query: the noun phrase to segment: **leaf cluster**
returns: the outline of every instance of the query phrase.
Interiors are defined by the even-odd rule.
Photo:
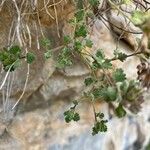
[[[104,119],[104,114],[102,113],[96,113],[96,121],[92,129],[92,134],[93,136],[99,133],[100,132],[106,132],[107,131],[107,127],[106,123],[109,121]]]
[[[44,54],[45,59],[47,59],[51,58],[53,54],[52,52],[51,45],[52,47],[51,42],[49,39],[45,38],[43,39],[42,39],[40,43],[41,43],[41,45],[46,51]]]
[[[11,70],[9,71],[14,71],[15,69],[18,65],[21,53],[21,50],[19,46],[13,45],[15,46],[13,46],[9,48],[4,48],[0,53],[0,60],[3,65],[3,69],[6,71]]]
[[[7,71],[9,70],[10,72],[15,70],[16,68],[20,66],[21,60],[22,59],[26,59],[27,63],[31,64],[35,59],[35,55],[33,53],[29,52],[25,55],[27,56],[22,56],[22,52],[21,48],[17,45],[13,45],[13,46],[7,48],[3,48],[3,50],[1,50],[0,55],[0,60],[3,66],[3,68],[6,72]]]
[[[64,116],[66,123],[68,123],[72,121],[76,121],[76,122],[80,120],[80,117],[78,113],[76,112],[75,111],[76,107],[78,104],[78,102],[77,101],[73,101],[74,106],[72,107],[68,110],[64,112]]]

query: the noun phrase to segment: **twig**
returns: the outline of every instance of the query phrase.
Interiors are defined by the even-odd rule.
[[[23,91],[19,98],[15,104],[12,108],[12,110],[16,107],[22,98],[24,96],[27,85],[29,78],[30,68],[30,64],[27,64],[27,73],[26,80],[24,86]],[[28,52],[27,47],[26,49],[26,55]]]
[[[8,45],[10,45],[11,41],[11,36],[14,23],[14,20],[12,20],[11,25],[9,32],[8,39]]]
[[[47,5],[49,2],[49,0],[48,1],[46,5],[46,1],[44,0],[44,5],[46,13],[50,16],[50,19],[51,17],[54,21],[54,18],[50,13],[47,8]]]
[[[138,55],[138,54],[142,54],[144,52],[141,51],[139,52],[137,52],[126,56],[126,58]],[[119,59],[115,57],[111,59],[108,60],[110,61],[114,61]]]
[[[32,42],[31,33],[28,25],[26,23],[26,26],[29,38],[29,46],[31,49],[31,40]]]
[[[16,29],[17,37],[21,47],[22,46],[23,46],[20,34],[20,27],[21,17],[21,13],[17,5],[16,0],[11,0],[13,1],[16,8],[17,13],[18,17]]]
[[[94,102],[92,100],[92,104],[94,116],[95,122],[97,122],[96,110],[95,109]]]
[[[55,18],[57,28],[57,32],[59,39],[60,37],[59,28],[58,19],[56,6],[54,5]],[[55,3],[55,0],[53,0],[53,3]]]
[[[142,32],[139,32],[129,31],[117,26],[118,25],[116,25],[112,23],[104,17],[102,15],[99,17],[101,17],[106,21],[108,22],[113,26],[125,32],[135,34],[142,34]]]
[[[140,4],[146,11],[146,7],[138,0],[139,1],[135,0],[133,1],[138,4]]]
[[[1,11],[4,4],[6,0],[2,0],[1,4],[0,5],[0,11]]]
[[[29,77],[29,72],[30,68],[28,63],[27,70],[27,75],[25,83],[22,94],[21,95],[15,104],[12,108],[12,110],[16,107],[24,95],[27,85]]]
[[[148,0],[143,0],[144,2],[150,5],[150,2],[146,1]]]
[[[2,89],[5,84],[6,81],[11,69],[16,62],[16,61],[12,64],[11,65],[8,70],[1,85],[0,87],[0,91]]]

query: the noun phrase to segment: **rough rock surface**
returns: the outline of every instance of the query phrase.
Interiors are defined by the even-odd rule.
[[[43,58],[43,54],[44,50],[41,48],[37,50],[37,45],[36,40],[33,40],[32,49],[37,54],[37,59],[34,64],[30,66],[30,73],[29,80],[24,97],[19,104],[16,111],[11,111],[11,109],[23,90],[27,71],[27,66],[25,62],[23,62],[23,66],[14,73],[10,73],[5,85],[0,93],[1,96],[0,101],[0,150],[79,150],[137,150],[144,149],[150,138],[150,112],[149,105],[150,107],[149,96],[147,96],[147,100],[143,106],[141,113],[136,116],[129,115],[129,116],[121,120],[113,117],[109,122],[109,129],[107,133],[98,135],[93,137],[91,134],[91,129],[93,121],[93,114],[91,106],[85,102],[79,107],[79,109],[81,116],[81,121],[77,123],[66,124],[63,117],[63,113],[70,105],[70,100],[73,98],[78,96],[84,88],[83,79],[88,76],[90,72],[83,62],[81,62],[77,59],[72,67],[69,67],[62,70],[55,69],[55,59],[50,59],[46,61]],[[94,43],[92,53],[95,53],[95,50],[99,48],[104,49],[106,54],[112,58],[113,51],[116,47],[116,36],[118,35],[118,31],[114,30],[110,31],[99,19],[94,24],[92,33],[90,36]],[[48,15],[40,13],[41,19],[42,29],[47,37],[53,39],[54,43],[54,47],[60,46],[62,38],[58,38],[58,32],[56,28],[56,24],[53,22],[49,22]],[[4,13],[7,11],[6,5],[1,12],[3,15],[0,14],[0,47],[7,45],[7,38],[9,31],[11,14]],[[138,58],[135,57],[131,59],[127,59],[126,63],[123,64],[118,61],[113,64],[124,68],[129,78],[136,78],[136,67],[139,62]],[[62,4],[61,8],[56,8],[59,10],[63,7],[63,15],[59,11],[57,15],[66,16],[63,18],[59,18],[59,31],[61,35],[71,31],[66,22],[67,16],[72,9],[69,4],[67,5]],[[129,54],[131,49],[128,45],[121,41],[118,46],[123,51]],[[106,114],[108,114],[108,106],[104,104],[96,105],[96,109],[100,110]],[[12,88],[7,99],[7,86],[13,78]],[[111,20],[117,23],[121,21],[114,13],[112,13],[115,18]],[[132,47],[136,46],[132,39],[126,39]],[[4,80],[5,73],[1,73],[0,78],[0,83]],[[32,31],[36,35],[36,30],[31,23]],[[53,10],[49,10],[53,13]],[[110,25],[106,22],[108,26]]]

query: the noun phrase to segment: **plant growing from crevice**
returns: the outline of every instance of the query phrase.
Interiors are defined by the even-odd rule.
[[[79,103],[85,99],[89,100],[93,107],[95,121],[92,130],[92,135],[96,135],[100,132],[107,132],[107,124],[108,120],[107,120],[102,112],[97,112],[94,106],[94,103],[99,102],[104,102],[112,105],[114,114],[119,118],[125,117],[127,113],[127,110],[136,113],[140,108],[143,101],[143,86],[150,87],[149,68],[149,62],[147,66],[143,62],[138,68],[139,81],[137,80],[128,80],[122,68],[113,68],[113,61],[118,60],[122,62],[125,62],[127,58],[134,56],[143,56],[146,61],[149,56],[147,52],[148,47],[144,50],[138,50],[142,47],[146,46],[140,45],[137,51],[132,54],[128,55],[118,50],[119,49],[114,50],[114,55],[112,58],[108,58],[104,53],[105,49],[97,49],[95,56],[85,49],[92,49],[94,44],[90,38],[89,25],[95,21],[96,18],[101,19],[103,13],[98,7],[101,1],[97,0],[74,0],[75,10],[74,17],[68,21],[73,28],[73,32],[63,37],[63,44],[58,54],[55,66],[60,69],[67,67],[71,67],[75,56],[79,56],[85,63],[89,68],[91,72],[90,76],[86,78],[83,82],[85,83],[85,91],[79,94],[81,95],[78,101],[73,101],[73,106],[64,112],[64,117],[66,122],[68,123],[72,121],[80,121],[80,116],[76,109]],[[20,65],[23,58],[28,64],[32,64],[36,58],[36,55],[32,53],[27,51],[25,55],[23,52],[23,47],[16,45],[1,50],[0,55],[0,60],[5,71],[15,71]],[[140,27],[144,33],[144,36],[139,43],[142,44],[144,39],[149,39],[149,28],[147,24],[149,17],[149,13],[144,13],[137,11],[133,12],[130,18],[119,8],[122,3],[127,4],[131,2],[130,0],[117,1],[109,0],[106,2],[110,6],[109,9],[115,9],[134,24]],[[40,46],[46,51],[43,55],[45,61],[53,56],[54,53],[50,39],[45,38],[41,39]],[[96,75],[100,71],[102,75]],[[133,109],[135,105],[137,109]],[[139,82],[141,80],[142,84]]]

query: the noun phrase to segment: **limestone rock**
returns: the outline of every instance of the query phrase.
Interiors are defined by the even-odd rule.
[[[149,106],[149,95],[147,95],[147,99],[140,114],[136,117],[131,115],[121,120],[114,117],[109,121],[109,129],[107,133],[98,135],[93,137],[91,134],[91,130],[94,120],[92,108],[89,103],[83,102],[78,109],[81,115],[81,120],[80,122],[68,124],[64,122],[63,113],[65,110],[69,108],[71,99],[78,98],[84,88],[84,80],[90,73],[90,71],[86,65],[77,58],[75,60],[73,66],[62,69],[56,69],[55,62],[55,57],[45,61],[43,55],[46,50],[39,45],[39,41],[42,37],[41,28],[46,38],[53,40],[52,48],[56,48],[62,45],[62,36],[71,32],[72,28],[68,25],[67,21],[72,15],[73,8],[70,0],[65,0],[63,1],[53,0],[60,5],[56,5],[58,22],[56,22],[55,15],[56,15],[55,8],[52,1],[50,1],[49,14],[44,12],[44,0],[32,0],[32,5],[27,4],[29,10],[37,11],[37,5],[40,10],[38,16],[35,14],[25,18],[24,23],[21,29],[26,26],[25,22],[29,19],[29,27],[32,33],[32,42],[30,46],[29,38],[25,38],[28,42],[28,49],[34,53],[36,53],[36,60],[30,67],[29,79],[25,93],[19,104],[13,112],[11,109],[23,91],[27,73],[27,64],[23,59],[22,66],[13,73],[10,73],[3,88],[0,92],[0,150],[79,150],[138,150],[144,148],[149,141],[150,137],[150,123],[149,119],[150,115]],[[103,49],[105,53],[109,58],[113,58],[113,52],[116,48],[117,37],[122,33],[114,28],[112,29],[111,23],[97,19],[91,28],[93,32],[87,36],[94,42],[93,48],[88,50],[91,54],[95,54],[97,49]],[[9,36],[12,19],[16,20],[17,16],[14,14],[15,6],[7,0],[0,13],[0,48],[7,46],[14,40],[17,44],[19,41],[16,34],[13,40],[13,33],[11,33],[10,39]],[[125,63],[118,61],[114,62],[113,66],[121,67],[124,69],[130,79],[136,78],[136,67],[139,63],[139,59],[136,57],[127,59]],[[132,49],[131,46],[136,47],[136,43],[134,43],[135,37],[132,35],[126,39],[127,43],[120,41],[118,44],[118,48],[125,53],[130,54]],[[119,24],[119,27],[124,27],[125,20],[119,18],[116,12],[112,12],[110,17],[107,13],[103,15],[112,23]],[[109,120],[107,104],[97,104],[96,108],[105,113]],[[0,75],[0,83],[1,85],[6,73],[2,72]],[[16,2],[20,6],[24,1],[21,0]],[[15,25],[16,21],[12,27],[12,31],[15,32]],[[38,23],[37,17],[41,22],[40,26]],[[8,13],[10,8],[11,8],[12,13]],[[26,28],[26,34],[29,36]]]

